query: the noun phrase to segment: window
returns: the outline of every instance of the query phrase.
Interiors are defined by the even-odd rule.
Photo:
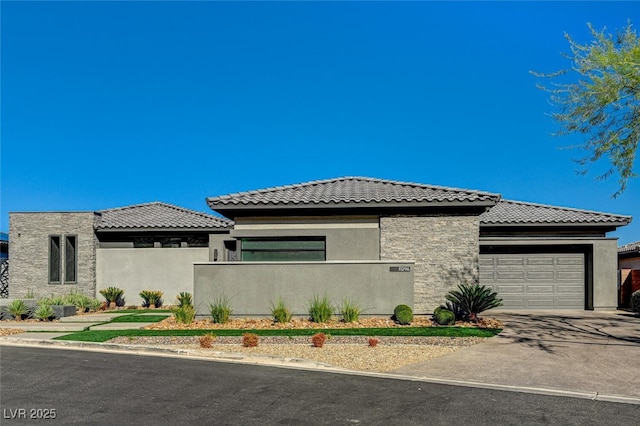
[[[49,236],[49,283],[60,283],[61,277],[61,259],[60,236]]]
[[[324,261],[326,257],[325,241],[325,237],[300,237],[298,238],[245,238],[241,239],[241,257],[242,261]]]
[[[153,238],[147,237],[134,237],[133,240],[133,244],[134,248],[152,248],[154,247],[154,243]]]
[[[76,254],[76,246],[77,240],[76,236],[65,236],[65,282],[75,282],[76,280],[77,269]]]
[[[161,247],[164,248],[180,248],[181,246],[181,238],[179,237],[166,237],[161,239]]]
[[[73,235],[61,236],[59,235],[49,236],[49,284],[75,283],[77,279],[77,236]]]

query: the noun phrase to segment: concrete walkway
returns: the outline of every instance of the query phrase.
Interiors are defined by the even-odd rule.
[[[640,399],[640,383],[637,372],[640,365],[640,319],[624,312],[608,313],[585,311],[541,311],[513,312],[495,311],[490,315],[504,322],[505,328],[501,334],[483,343],[454,352],[427,362],[404,367],[392,373],[434,379],[481,383],[485,385],[495,385],[589,393],[597,395],[618,396]]]
[[[426,362],[403,367],[388,374],[368,374],[335,369],[345,373],[369,375],[539,393],[564,394],[585,398],[640,404],[640,384],[637,373],[640,357],[640,319],[624,312],[556,311],[536,311],[516,312],[494,311],[490,315],[503,321],[505,328],[501,334],[484,342]],[[56,341],[48,340],[66,333],[53,333],[60,325],[90,327],[94,329],[127,329],[144,327],[148,323],[117,323],[99,325],[111,318],[95,317],[96,322],[87,322],[91,315],[82,315],[82,321],[72,323],[71,319],[51,326],[48,333],[24,333],[0,338],[0,344],[43,344],[99,350],[121,350],[152,353],[165,352],[169,356],[189,356],[188,351],[126,345]],[[246,356],[236,359],[237,355],[218,353],[220,360],[330,370],[330,366],[299,360]],[[42,323],[25,323],[20,328],[32,331],[42,331],[36,327]]]

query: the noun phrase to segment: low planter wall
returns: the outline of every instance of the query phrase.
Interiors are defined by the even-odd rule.
[[[76,315],[76,307],[73,305],[52,305],[52,306],[54,313],[54,317],[55,319],[59,319],[65,317],[72,316]]]

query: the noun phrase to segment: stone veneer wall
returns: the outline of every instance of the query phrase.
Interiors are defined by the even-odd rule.
[[[391,216],[380,218],[380,234],[381,260],[415,260],[414,281],[414,312],[420,314],[430,313],[438,306],[445,302],[445,295],[458,284],[467,281],[476,282],[478,274],[479,237],[479,218],[475,216]]]
[[[10,213],[10,230],[9,234],[11,262],[9,276],[9,298],[23,298],[32,292],[36,298],[54,295],[65,295],[72,291],[76,291],[96,298],[96,255],[97,239],[94,233],[94,222],[95,214],[91,212],[48,212],[26,213]],[[49,239],[50,235],[60,235],[64,241],[64,235],[75,235],[77,239],[76,255],[77,267],[76,283],[49,284],[48,264],[49,260]],[[61,277],[64,277],[64,260],[62,264]]]

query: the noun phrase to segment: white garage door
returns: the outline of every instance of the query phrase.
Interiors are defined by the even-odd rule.
[[[479,274],[480,284],[492,287],[503,300],[504,308],[539,309],[584,309],[585,301],[584,293],[585,287],[584,254],[480,254]]]

